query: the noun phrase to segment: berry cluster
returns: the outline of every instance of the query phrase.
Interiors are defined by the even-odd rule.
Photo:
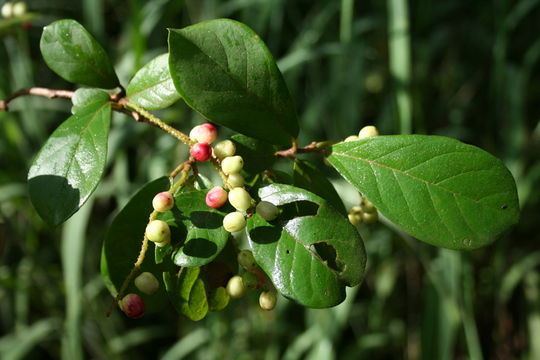
[[[344,139],[344,142],[348,142],[367,138],[372,137],[379,136],[379,134],[378,130],[375,126],[369,125],[365,126],[360,130],[358,135],[351,135]]]
[[[143,316],[146,309],[143,299],[138,295],[134,293],[129,293],[120,300],[119,305],[120,309],[130,318],[139,318]],[[142,272],[134,281],[135,287],[141,292],[148,295],[151,295],[155,293],[159,290],[159,282],[153,274],[149,272]]]
[[[265,275],[256,262],[251,251],[247,250],[242,250],[238,253],[237,260],[244,271],[242,275],[235,275],[229,279],[226,289],[231,298],[240,298],[249,290],[264,289],[259,296],[259,305],[264,310],[273,310],[277,302],[277,294],[275,289],[270,285]]]
[[[354,226],[358,226],[362,221],[366,224],[372,224],[378,221],[378,215],[377,210],[374,204],[369,201],[368,199],[361,195],[360,204],[352,207],[348,215],[349,220]]]
[[[2,7],[0,12],[5,19],[12,18],[20,17],[26,13],[27,11],[27,4],[24,2],[20,1],[15,3],[11,2],[6,2]]]
[[[247,212],[251,209],[264,219],[268,221],[275,220],[279,214],[279,209],[271,203],[266,201],[256,202],[244,187],[245,180],[241,173],[244,165],[244,160],[240,155],[236,155],[236,146],[230,139],[219,142],[212,148],[211,144],[217,139],[217,128],[211,124],[205,123],[194,127],[190,132],[189,136],[193,143],[190,149],[190,154],[194,160],[204,162],[214,157],[215,164],[219,167],[222,173],[225,187],[215,186],[207,192],[205,202],[208,207],[218,210],[228,202],[237,210],[227,214],[223,219],[223,228],[230,233],[241,231],[245,228]],[[277,300],[276,291],[269,284],[266,276],[256,262],[251,251],[243,250],[238,253],[238,262],[243,269],[243,274],[234,276],[229,279],[226,289],[231,298],[239,298],[248,290],[272,288],[261,293],[259,300],[261,308],[268,310],[273,309]],[[169,225],[164,221],[155,219],[156,213],[166,212],[172,209],[174,205],[174,197],[171,190],[158,193],[154,197],[152,201],[154,212],[145,229],[145,238],[160,248],[171,243],[171,231]],[[145,309],[143,300],[139,295],[131,293],[125,296],[119,303],[120,307],[127,316],[134,318],[141,317]],[[159,287],[159,281],[150,273],[146,272],[139,275],[135,280],[135,285],[140,292],[149,295],[155,293]]]

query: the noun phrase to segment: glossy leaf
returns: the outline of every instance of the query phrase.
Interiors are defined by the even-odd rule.
[[[149,216],[152,211],[152,200],[156,193],[168,190],[170,183],[168,178],[162,177],[147,184],[135,194],[119,213],[115,217],[108,229],[102,246],[101,263],[101,274],[108,289],[112,295],[116,296],[123,282],[130,272],[139,254]],[[167,302],[164,285],[160,280],[160,288],[157,294],[146,295],[138,291],[132,282],[127,289],[127,293],[135,292],[143,297],[148,312],[160,311]],[[151,272],[159,281],[162,277],[162,272],[171,269],[164,265],[157,265],[154,260],[155,245],[150,243],[140,270]]]
[[[86,201],[95,189],[100,181],[104,172],[107,155],[107,140],[110,126],[111,104],[97,102],[84,107],[61,124],[53,133],[44,145],[34,160],[28,174],[29,188],[30,197],[35,208],[42,218],[50,224],[57,225],[63,222],[76,212]]]
[[[164,273],[164,280],[166,285],[166,289],[170,299],[177,311],[194,321],[199,321],[205,317],[209,310],[207,296],[204,281],[199,277],[201,268],[195,267],[189,268],[182,268],[175,277],[169,273]]]
[[[228,239],[229,233],[222,228],[223,216],[227,214],[222,211],[210,208],[206,205],[205,200],[207,190],[196,191],[182,192],[175,196],[175,207],[170,211],[161,214],[157,217],[166,222],[172,227],[177,229],[178,234],[173,236],[173,241],[177,240],[181,242],[180,246],[172,255],[174,263],[179,266],[187,267],[202,266],[212,261],[222,251],[226,244]]]
[[[515,183],[511,174],[500,160],[479,148],[465,144],[453,139],[436,136],[404,135],[400,136],[383,136],[333,145],[332,154],[327,158],[341,175],[355,186],[389,219],[413,236],[432,245],[454,249],[473,249],[488,245],[519,220],[519,207]]]
[[[168,61],[168,54],[162,54],[152,60],[137,72],[130,82],[127,87],[127,94],[128,100],[148,110],[156,110],[168,107],[180,99],[180,94],[177,92],[170,75]]]
[[[324,174],[312,164],[306,161],[295,159],[293,177],[294,185],[312,192],[327,200],[334,208],[344,215],[348,215],[343,203],[339,195],[333,186]]]
[[[78,111],[82,108],[88,105],[95,103],[105,103],[110,100],[109,94],[105,91],[100,89],[92,88],[80,88],[75,91],[71,100],[73,105],[71,110],[72,114],[76,113]]]
[[[272,56],[263,41],[246,25],[227,19],[218,19],[201,23],[178,30],[172,28],[169,32],[169,61],[170,71],[176,88],[188,105],[210,120],[246,135],[275,144],[288,145],[298,134],[298,121],[292,100],[282,76]]]
[[[345,298],[345,285],[354,286],[360,283],[364,275],[366,256],[362,240],[356,230],[346,218],[329,205],[327,201],[308,191],[288,185],[274,184],[259,189],[260,200],[268,201],[277,206],[298,205],[308,202],[316,207],[316,213],[309,215],[301,214],[289,220],[283,213],[275,221],[267,222],[256,214],[249,218],[247,227],[249,242],[256,260],[282,294],[305,306],[318,308],[335,306]]]
[[[118,86],[119,82],[110,60],[102,47],[83,26],[74,20],[68,19],[56,21],[49,25],[44,27],[40,43],[40,47],[43,58],[49,67],[58,75],[68,81],[94,87],[111,89]]]
[[[233,135],[231,139],[234,143],[236,147],[236,155],[242,156],[244,160],[244,165],[243,169],[250,174],[256,174],[266,169],[270,169],[272,165],[276,160],[274,153],[276,152],[276,148],[272,145],[266,142],[242,135]]]

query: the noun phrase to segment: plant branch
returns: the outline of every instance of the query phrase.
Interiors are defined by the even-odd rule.
[[[328,141],[320,142],[313,141],[313,142],[303,147],[299,148],[296,140],[289,149],[278,151],[275,154],[275,156],[280,157],[293,157],[297,154],[304,153],[317,153],[325,155],[330,154],[328,149],[333,143]]]
[[[139,254],[130,272],[123,282],[120,289],[115,297],[108,310],[105,316],[109,317],[124,295],[129,285],[139,272],[145,257],[148,247],[149,241],[145,233]],[[182,173],[181,178],[169,188],[168,192],[173,193],[188,180],[188,176],[187,175],[192,168],[194,160],[190,159],[176,168],[171,174],[175,176],[179,173]],[[154,221],[159,213],[155,210],[150,214],[148,222]]]
[[[73,97],[74,91],[66,90],[59,90],[37,87],[31,87],[33,88],[19,90],[11,95],[5,99],[0,101],[0,110],[7,111],[9,110],[8,105],[11,101],[19,97],[31,95],[46,97],[50,99],[57,98],[65,98],[70,99]]]
[[[135,120],[145,122],[157,127],[165,131],[171,135],[175,137],[183,143],[189,146],[193,146],[196,142],[190,139],[189,136],[165,123],[157,117],[152,114],[148,111],[137,105],[130,102],[126,98],[122,98],[117,103],[125,108],[120,111],[129,115],[133,117]],[[128,108],[132,109],[134,111],[130,111]]]

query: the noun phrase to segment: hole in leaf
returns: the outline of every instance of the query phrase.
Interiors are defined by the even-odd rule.
[[[290,250],[287,249],[286,252],[286,254],[290,254]]]
[[[503,205],[502,204],[501,209],[503,209],[503,210],[508,208],[508,206],[507,205]]]
[[[298,201],[281,206],[282,212],[279,216],[279,220],[284,221],[290,220],[298,217],[311,216],[316,216],[320,206],[318,204],[308,201]]]
[[[322,242],[313,243],[309,247],[310,251],[311,251],[318,257],[330,268],[338,272],[343,272],[344,264],[337,259],[337,253],[334,247],[326,242]]]

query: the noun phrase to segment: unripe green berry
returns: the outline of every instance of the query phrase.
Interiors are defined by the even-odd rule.
[[[376,208],[374,204],[370,201],[367,199],[363,197],[362,200],[362,205],[361,205],[363,212],[370,213],[376,212]]]
[[[214,147],[214,152],[215,156],[219,158],[221,160],[227,157],[233,157],[236,151],[236,147],[234,143],[230,140],[223,140],[225,141],[218,142]]]
[[[24,15],[27,11],[27,4],[24,2],[20,1],[13,4],[13,6],[12,15],[15,17],[19,17]]]
[[[378,214],[376,211],[372,213],[364,212],[362,215],[362,221],[367,224],[372,224],[378,221]]]
[[[149,272],[144,272],[135,278],[134,283],[138,290],[146,294],[150,295],[156,293],[159,288],[159,282],[153,274]]]
[[[256,213],[264,219],[268,221],[269,221],[275,220],[279,213],[279,209],[276,206],[269,202],[265,201],[262,201],[257,204],[256,209]]]
[[[358,140],[359,138],[359,137],[355,135],[351,135],[344,139],[344,142],[348,142]]]
[[[258,281],[257,277],[254,273],[248,272],[247,272],[242,275],[242,280],[245,287],[249,290],[253,290],[257,288],[258,286]]]
[[[149,222],[146,228],[145,233],[146,237],[151,241],[157,243],[167,242],[170,241],[170,230],[169,226],[166,222],[159,220],[154,220]]]
[[[244,211],[248,209],[251,205],[252,199],[248,192],[242,187],[236,187],[229,191],[228,199],[231,205],[236,209],[240,211]]]
[[[358,136],[359,139],[363,139],[376,136],[380,135],[376,127],[371,125],[367,126],[366,126],[361,129]]]
[[[13,3],[11,2],[7,2],[2,6],[1,13],[4,18],[11,18],[13,15]]]
[[[243,167],[243,158],[238,155],[234,155],[236,156],[232,156],[226,157],[222,160],[221,167],[224,173],[228,175],[237,173],[241,171]]]
[[[238,253],[237,258],[238,263],[245,269],[245,270],[250,271],[258,268],[258,265],[254,258],[253,253],[249,250],[242,250]]]
[[[277,302],[277,296],[275,291],[265,291],[260,294],[259,299],[259,303],[260,307],[264,310],[272,310],[274,309]]]
[[[228,185],[231,187],[241,187],[243,186],[245,182],[244,178],[241,174],[237,173],[233,174],[228,175],[227,180]]]
[[[152,203],[154,210],[158,211],[159,212],[165,212],[169,210],[173,207],[174,203],[174,199],[172,195],[172,194],[167,191],[163,192],[161,192],[155,195],[154,199],[153,197]]]
[[[237,275],[235,275],[229,279],[226,289],[231,298],[239,298],[241,297],[245,294],[246,290],[241,276]]]
[[[130,293],[132,294],[128,294],[119,301],[119,307],[128,317],[133,318],[139,318],[143,316],[145,311],[145,306],[144,302],[140,296],[136,294]]]
[[[243,214],[239,212],[233,212],[226,215],[223,220],[223,226],[226,231],[231,232],[236,232],[241,230],[245,228],[246,224],[246,222]]]
[[[349,213],[354,214],[362,214],[363,210],[361,206],[360,206],[357,205],[352,207]]]
[[[348,216],[349,221],[352,225],[356,227],[357,226],[361,223],[362,219],[362,215],[361,214],[349,213]]]

